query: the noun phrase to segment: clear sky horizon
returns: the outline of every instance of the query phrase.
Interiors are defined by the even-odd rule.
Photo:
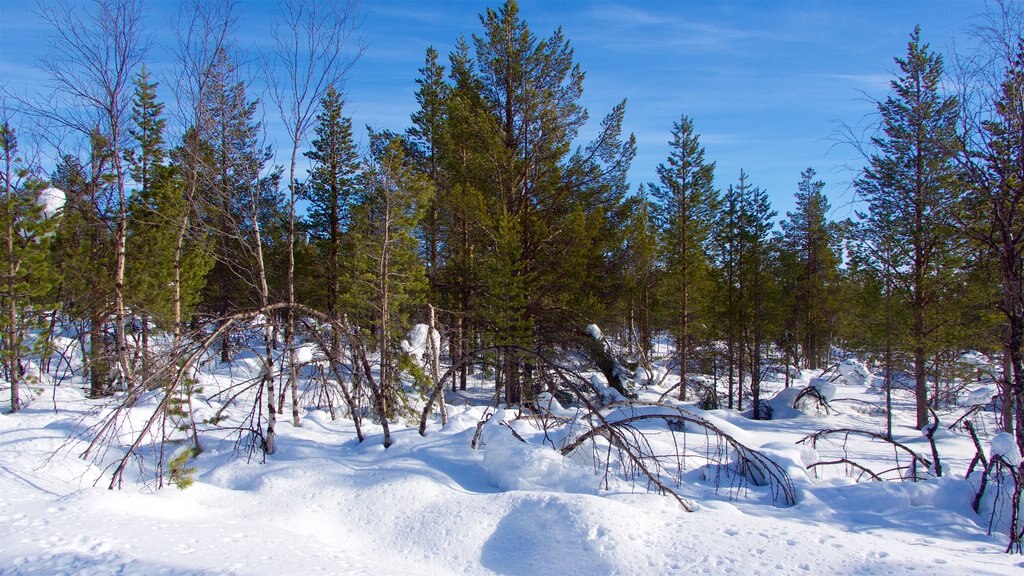
[[[655,167],[666,159],[672,125],[683,113],[692,118],[709,160],[716,162],[715,184],[722,189],[736,182],[741,168],[747,172],[751,183],[766,189],[780,220],[793,208],[793,197],[801,171],[812,166],[825,184],[837,220],[850,215],[852,169],[862,164],[851,146],[835,146],[836,124],[862,125],[876,111],[872,99],[885,99],[896,66],[892,58],[905,54],[909,33],[920,23],[924,40],[949,60],[953,43],[988,5],[980,0],[896,1],[690,1],[520,0],[520,13],[535,34],[544,38],[560,25],[575,51],[575,58],[585,72],[583,104],[590,112],[590,124],[581,137],[592,135],[603,116],[622,99],[628,99],[624,129],[637,135],[638,153],[629,174],[631,189],[656,180]],[[445,62],[458,37],[482,33],[478,15],[502,2],[477,0],[363,0],[361,7],[366,52],[352,70],[346,85],[347,111],[365,142],[364,126],[403,131],[416,107],[414,93],[427,46],[435,46]],[[47,90],[46,77],[35,66],[48,47],[51,32],[35,12],[35,1],[0,0],[0,76],[7,88],[19,94],[42,95]],[[240,0],[238,46],[253,50],[269,37],[270,20],[276,9],[273,1]],[[159,79],[161,59],[166,60],[167,26],[178,2],[153,0],[145,4],[147,31],[153,34],[152,65]],[[272,141],[285,148],[287,139],[274,137],[275,112],[268,106],[264,113]]]

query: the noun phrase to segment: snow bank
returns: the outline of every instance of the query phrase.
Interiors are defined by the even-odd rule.
[[[424,354],[427,354],[429,349],[428,338],[428,334],[432,336],[434,354],[440,353],[441,340],[439,332],[435,329],[431,329],[429,325],[425,324],[416,324],[407,334],[406,339],[402,340],[400,344],[403,351],[415,358],[418,363],[422,363]]]
[[[1000,456],[1010,464],[1015,467],[1020,465],[1021,461],[1021,455],[1013,435],[1004,431],[995,435],[991,440],[990,455],[990,460],[996,456]]]

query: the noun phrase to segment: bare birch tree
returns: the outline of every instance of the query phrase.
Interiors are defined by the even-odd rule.
[[[42,60],[42,66],[52,81],[58,106],[49,116],[64,126],[75,130],[87,139],[97,126],[106,140],[112,164],[115,196],[112,200],[116,221],[114,225],[114,300],[116,356],[121,378],[130,390],[133,384],[132,370],[128,360],[125,330],[124,284],[128,213],[127,171],[124,160],[133,92],[132,80],[148,49],[142,37],[142,5],[140,0],[94,0],[92,12],[85,14],[65,2],[40,7],[40,15],[52,28],[54,46]]]
[[[270,96],[286,129],[290,145],[288,181],[288,265],[287,280],[288,304],[295,304],[295,261],[294,254],[295,232],[295,206],[298,182],[296,172],[300,146],[304,144],[315,121],[318,108],[329,87],[340,89],[349,71],[362,51],[349,42],[358,25],[356,3],[349,0],[278,0],[280,12],[272,30],[273,47],[264,60],[265,73],[270,86]],[[294,335],[296,323],[293,308],[288,308],[286,339],[290,367],[288,384],[291,390],[293,425],[300,426],[297,393]]]

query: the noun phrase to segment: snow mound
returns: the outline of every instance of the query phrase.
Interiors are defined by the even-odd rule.
[[[990,455],[990,460],[996,456],[1000,456],[1010,464],[1015,467],[1019,466],[1021,462],[1021,455],[1013,435],[1005,432],[994,435],[991,440]]]
[[[811,379],[809,386],[814,387],[818,392],[827,402],[831,402],[836,397],[837,387],[835,383],[826,378],[816,377]]]
[[[794,408],[794,404],[798,395],[801,391],[801,388],[795,387],[788,387],[781,390],[772,398],[765,402],[771,407],[771,419],[775,420],[779,419],[794,418],[802,414],[798,409]]]
[[[553,415],[558,417],[570,419],[574,418],[578,415],[578,411],[564,408],[552,394],[548,392],[542,392],[536,396],[536,403]]]
[[[813,483],[808,473],[807,466],[818,463],[820,459],[818,452],[809,446],[782,441],[777,441],[764,444],[757,450],[768,457],[784,469],[794,482],[803,487],[811,487]]]
[[[41,207],[46,218],[53,218],[63,211],[64,206],[66,202],[66,195],[64,191],[58,188],[53,187],[49,187],[39,192],[38,202]]]
[[[840,363],[838,367],[838,371],[843,382],[848,385],[862,387],[867,385],[871,378],[871,373],[863,363],[856,359],[848,359]]]
[[[490,419],[484,432],[484,451],[483,464],[488,477],[493,484],[503,491],[522,490],[536,491],[553,490],[575,493],[593,493],[594,476],[588,469],[564,457],[550,446],[526,443],[516,438],[506,426],[501,424],[504,411],[499,411]]]
[[[428,339],[428,334],[430,334],[433,344],[433,349],[437,354],[440,350],[440,334],[436,329],[432,329],[426,324],[416,324],[407,334],[406,339],[402,340],[400,344],[403,351],[416,359],[417,363],[422,363],[424,354],[428,353],[429,348]]]

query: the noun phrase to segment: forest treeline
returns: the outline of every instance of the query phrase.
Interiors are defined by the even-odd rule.
[[[493,375],[498,397],[511,404],[532,400],[545,384],[527,349],[559,357],[585,349],[591,322],[618,338],[638,364],[650,367],[653,342],[666,335],[674,344],[677,398],[763,414],[761,383],[770,373],[790,379],[790,366],[823,371],[847,352],[867,358],[888,384],[916,390],[919,428],[929,424],[929,409],[956,401],[966,351],[980,351],[1000,360],[1002,423],[1024,449],[1024,287],[1024,50],[1019,6],[997,3],[972,32],[972,52],[945,59],[915,29],[897,59],[889,93],[877,102],[878,128],[869,137],[848,139],[864,154],[865,166],[853,182],[862,211],[855,218],[834,222],[824,183],[812,167],[793,175],[794,210],[779,216],[753,174],[717,175],[691,118],[683,113],[671,128],[671,151],[650,181],[634,188],[626,179],[637,141],[623,131],[625,100],[596,120],[580,104],[585,77],[561,28],[544,37],[529,29],[513,0],[480,16],[482,27],[444,56],[428,47],[417,83],[416,109],[405,132],[370,131],[364,151],[345,108],[344,80],[357,54],[357,16],[348,4],[282,0],[271,49],[250,67],[234,37],[236,9],[232,2],[188,2],[175,26],[172,70],[158,81],[171,99],[161,101],[147,59],[139,0],[98,0],[86,10],[40,9],[57,42],[40,63],[54,91],[37,100],[5,95],[2,134],[2,319],[4,368],[11,383],[11,410],[19,410],[23,359],[67,321],[82,327],[92,396],[147,386],[157,337],[173,352],[212,333],[222,361],[231,361],[238,343],[230,331],[214,332],[236,314],[284,303],[264,322],[267,401],[272,416],[287,401],[284,389],[274,390],[275,371],[288,369],[295,422],[296,337],[311,340],[309,309],[359,334],[375,365],[352,370],[373,381],[382,415],[403,375],[422,377],[400,345],[415,322],[436,325],[457,375],[451,386],[465,388],[474,369]],[[19,123],[54,127],[79,146],[55,148],[55,166],[42,166],[18,143]],[[289,137],[286,151],[266,145],[264,117],[278,115]],[[319,344],[335,360],[352,341],[335,329]],[[67,201],[56,215],[39,200],[49,186],[63,191]],[[276,367],[272,349],[280,345],[291,359]],[[256,79],[270,87],[262,100],[254,96]]]

